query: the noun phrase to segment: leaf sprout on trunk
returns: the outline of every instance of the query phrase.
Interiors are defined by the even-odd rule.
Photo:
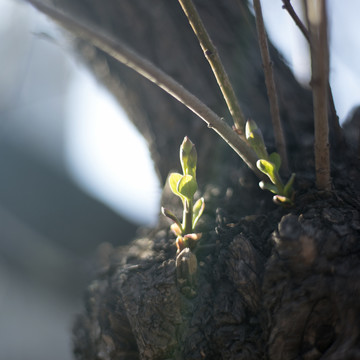
[[[284,185],[279,174],[279,172],[281,165],[281,158],[278,153],[274,152],[269,155],[266,148],[261,131],[253,120],[248,120],[245,128],[246,138],[249,144],[253,149],[259,158],[256,165],[261,172],[268,176],[271,182],[272,183],[261,181],[259,184],[260,188],[264,190],[268,190],[275,194],[272,201],[279,205],[292,205],[294,198],[293,184],[295,179],[295,173],[293,173],[287,183]]]
[[[183,206],[183,218],[182,223],[173,212],[163,207],[161,209],[163,214],[174,222],[171,226],[173,233],[177,236],[176,243],[179,253],[186,248],[193,249],[202,234],[194,232],[195,227],[203,212],[205,207],[204,198],[200,198],[194,204],[194,196],[198,188],[196,178],[197,154],[195,146],[188,137],[185,137],[180,147],[180,160],[183,172],[183,174],[177,173],[171,173],[169,177],[169,182],[170,188],[174,194],[178,196],[182,200]]]

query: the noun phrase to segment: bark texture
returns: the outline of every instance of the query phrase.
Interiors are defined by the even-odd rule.
[[[360,359],[359,257],[360,231],[358,173],[352,151],[343,149],[341,162],[333,164],[334,193],[315,193],[313,172],[314,162],[312,153],[313,135],[311,95],[297,84],[275,50],[271,47],[282,117],[290,151],[289,159],[293,171],[297,172],[297,188],[296,207],[285,209],[272,206],[270,196],[259,189],[256,180],[224,144],[185,108],[153,85],[80,40],[75,40],[83,58],[126,109],[130,117],[147,140],[162,181],[178,162],[178,147],[186,134],[196,143],[199,156],[199,179],[206,201],[206,213],[198,229],[204,234],[193,254],[186,254],[187,258],[197,258],[196,276],[186,276],[186,261],[180,272],[176,265],[176,249],[166,221],[160,218],[158,229],[145,232],[125,248],[107,250],[98,276],[89,287],[85,297],[86,308],[83,314],[78,316],[73,329],[75,358],[83,360],[152,359]],[[177,2],[162,0],[108,0],[104,1],[80,0],[53,0],[56,5],[85,21],[102,26],[108,32],[122,39],[182,83],[221,115],[228,116],[210,70]],[[228,71],[247,117],[252,117],[262,129],[270,151],[273,146],[273,138],[254,20],[244,1],[196,0],[196,5]],[[175,200],[165,188],[163,199],[165,205]],[[180,207],[177,202],[171,209]]]
[[[187,278],[180,280],[176,270],[174,238],[162,229],[133,242],[128,250],[120,249],[113,252],[98,279],[88,288],[86,313],[78,317],[74,329],[76,359],[304,359],[356,359],[360,357],[360,331],[358,299],[360,295],[360,241],[359,194],[347,183],[337,184],[339,190],[336,195],[319,194],[314,191],[305,191],[297,196],[297,206],[289,211],[276,209],[263,215],[241,217],[228,213],[232,206],[225,196],[218,196],[215,201],[223,204],[225,208],[217,208],[212,225],[207,219],[201,242],[194,252],[198,262],[196,285],[190,285]]]

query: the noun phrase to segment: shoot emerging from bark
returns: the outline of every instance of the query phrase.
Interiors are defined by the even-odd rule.
[[[194,144],[190,141],[188,137],[185,137],[180,148],[180,160],[183,172],[183,174],[177,173],[171,173],[169,177],[169,182],[170,188],[174,194],[178,196],[182,200],[183,208],[183,220],[182,222],[169,210],[162,207],[161,210],[163,214],[174,222],[171,226],[173,233],[177,236],[176,243],[179,254],[184,248],[188,248],[192,249],[196,244],[197,240],[201,238],[201,233],[194,233],[194,229],[204,210],[205,204],[203,198],[198,199],[194,204],[194,196],[197,189],[196,173],[197,159],[197,153]]]
[[[263,173],[270,179],[271,183],[263,181],[259,183],[260,188],[264,190],[268,190],[275,194],[273,197],[274,202],[279,205],[292,205],[294,198],[293,184],[295,179],[295,173],[292,174],[286,185],[284,185],[279,174],[279,172],[281,165],[281,157],[278,153],[274,152],[269,155],[266,148],[261,131],[253,120],[248,120],[246,124],[246,138],[251,147],[252,147],[259,158],[256,164],[259,170]]]

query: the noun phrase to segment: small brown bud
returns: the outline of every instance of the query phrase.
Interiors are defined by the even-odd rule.
[[[189,287],[190,289],[196,287],[197,265],[197,259],[195,255],[191,251],[189,248],[185,248],[177,255],[176,260],[176,268],[178,285],[182,288]]]

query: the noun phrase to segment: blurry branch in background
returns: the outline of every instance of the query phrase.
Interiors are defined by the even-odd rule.
[[[329,80],[327,85],[328,89],[328,97],[332,121],[331,122],[332,130],[333,128],[336,144],[336,145],[340,145],[344,142],[343,133],[340,125],[339,118],[337,114],[333,96]],[[283,4],[283,8],[287,11],[306,39],[310,43],[310,36],[309,32],[299,17],[296,13],[290,1],[291,0],[282,0]]]
[[[222,119],[196,97],[171,77],[118,40],[107,34],[104,34],[101,29],[93,25],[89,26],[49,5],[37,0],[26,0],[31,4],[67,29],[71,31],[80,37],[88,41],[118,61],[129,67],[161,88],[186,106],[203,120],[207,123],[208,127],[211,128],[221,136],[224,140],[243,160],[249,167],[259,178],[264,179],[263,175],[256,167],[257,156],[247,143],[241,139],[237,133]]]
[[[282,160],[282,168],[286,174],[289,172],[289,167],[286,147],[286,143],[281,122],[276,88],[273,70],[273,64],[270,57],[269,48],[263,18],[260,0],[253,0],[253,3],[255,12],[256,24],[258,35],[258,39],[263,66],[266,86],[270,105],[270,109],[275,140],[277,151],[280,155]]]
[[[299,17],[296,13],[292,5],[291,4],[290,0],[282,0],[283,4],[283,9],[287,9],[286,10],[294,21],[308,42],[309,40],[310,42],[310,37],[307,29]]]
[[[311,56],[312,74],[311,84],[313,92],[314,118],[315,138],[315,157],[316,183],[318,190],[331,191],[330,165],[329,144],[328,100],[329,53],[328,44],[326,0],[304,0],[309,30]]]
[[[193,0],[178,0],[197,38],[204,53],[205,57],[208,61],[214,74],[232,117],[238,134],[244,138],[245,119],[233,88],[217,51],[192,1]]]

